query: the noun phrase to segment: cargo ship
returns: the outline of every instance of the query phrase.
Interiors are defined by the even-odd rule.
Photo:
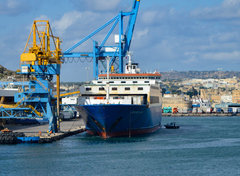
[[[121,74],[114,73],[108,74],[100,74],[98,79],[84,85],[80,88],[81,94],[79,105],[77,108],[81,116],[86,119],[86,131],[92,135],[98,135],[104,138],[126,136],[130,137],[143,134],[152,133],[159,129],[161,127],[162,105],[162,95],[160,85],[161,74],[157,72],[151,73],[141,73],[137,63],[131,63],[131,56],[125,67],[125,73]]]

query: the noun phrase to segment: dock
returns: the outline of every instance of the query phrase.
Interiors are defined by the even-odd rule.
[[[165,117],[219,117],[232,116],[236,116],[235,114],[229,113],[163,113],[162,116]]]
[[[73,119],[75,120],[66,121],[62,121],[60,124],[60,128],[59,132],[55,133],[49,133],[48,131],[48,127],[49,127],[48,123],[44,124],[34,124],[30,125],[14,124],[6,124],[4,127],[12,131],[12,135],[10,136],[14,136],[14,134],[18,134],[17,135],[21,134],[20,136],[16,136],[18,140],[14,141],[10,141],[14,139],[15,138],[9,138],[4,141],[0,141],[0,143],[4,144],[29,143],[50,143],[64,138],[70,136],[75,135],[81,133],[85,131],[85,122],[81,119]]]

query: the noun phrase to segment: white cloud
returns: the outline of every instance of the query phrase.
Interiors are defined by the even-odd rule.
[[[87,3],[92,6],[93,4],[93,6],[96,10],[100,10],[102,11],[106,10],[115,9],[117,7],[121,0],[110,0],[112,1],[106,0],[99,0],[101,1],[97,0],[92,0],[94,2],[90,2],[92,1],[90,0],[88,0]]]
[[[27,9],[31,9],[29,7],[29,5],[26,0],[20,0],[22,1],[16,0],[1,0],[0,5],[0,14],[3,15],[18,15],[18,14],[27,12],[26,8]]]
[[[183,54],[187,57],[185,58],[187,59],[183,60],[183,63],[191,63],[189,62],[194,63],[197,61],[198,57],[198,53],[196,52],[186,52]]]
[[[147,25],[154,25],[164,19],[174,17],[172,16],[176,15],[176,10],[174,8],[166,9],[161,9],[161,10],[157,8],[156,9],[150,10],[143,12],[142,13],[141,18],[142,22],[146,24]]]
[[[65,13],[60,20],[56,21],[53,22],[53,27],[55,28],[59,35],[63,35],[65,31],[75,23],[82,18],[83,14],[77,11],[73,11],[71,12]]]
[[[19,1],[13,0],[8,0],[7,3],[7,7],[10,8],[15,8],[19,5]]]
[[[239,5],[240,5],[240,1],[238,0],[224,0],[222,4],[223,7],[235,7]]]
[[[202,58],[211,60],[224,61],[239,60],[240,58],[240,52],[238,51],[233,51],[231,52],[214,52],[204,53],[202,56]]]
[[[239,34],[235,32],[228,32],[224,33],[219,33],[213,36],[215,40],[219,41],[220,42],[225,42],[232,41],[237,38],[239,38]]]
[[[159,12],[155,11],[148,11],[144,13],[143,14],[142,19],[145,24],[151,24],[155,22],[156,18],[160,17],[159,16]]]
[[[86,9],[100,11],[105,11],[112,10],[116,9],[119,5],[121,1],[122,0],[71,0],[76,6],[77,7],[80,9]]]
[[[136,31],[136,38],[140,38],[141,39],[143,37],[147,36],[149,33],[149,29],[145,28],[147,29]]]
[[[194,16],[205,19],[229,19],[240,18],[240,1],[238,0],[224,0],[220,5],[213,7],[209,7],[201,9],[197,9],[191,12],[192,16]]]

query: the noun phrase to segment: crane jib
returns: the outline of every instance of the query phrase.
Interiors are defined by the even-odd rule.
[[[113,70],[118,73],[123,73],[123,59],[127,54],[130,49],[131,43],[136,22],[139,8],[140,4],[140,0],[134,0],[133,6],[131,12],[121,12],[116,16],[84,38],[68,49],[63,53],[63,58],[77,58],[77,59],[81,58],[92,57],[93,59],[93,74],[94,78],[98,78],[99,72],[107,72],[106,62],[106,58],[109,57],[111,58],[109,68],[115,65],[118,70]],[[74,52],[73,50],[80,46],[84,43],[90,39],[94,40],[93,41],[93,48],[91,52]],[[92,38],[104,29],[111,26],[107,33],[105,37],[102,41],[96,41]],[[109,46],[105,45],[109,39],[117,25],[118,23],[118,32],[115,36],[115,43]],[[124,32],[124,17],[129,17],[129,21]],[[98,63],[102,63],[103,70],[99,70],[100,64]]]

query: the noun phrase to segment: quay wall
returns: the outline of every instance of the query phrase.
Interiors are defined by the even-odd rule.
[[[165,117],[186,117],[184,116],[188,117],[186,116],[201,117],[212,117],[210,116],[214,117],[219,116],[221,117],[226,116],[240,116],[240,114],[236,114],[224,113],[174,113],[176,114],[170,113],[163,113],[162,116]]]

